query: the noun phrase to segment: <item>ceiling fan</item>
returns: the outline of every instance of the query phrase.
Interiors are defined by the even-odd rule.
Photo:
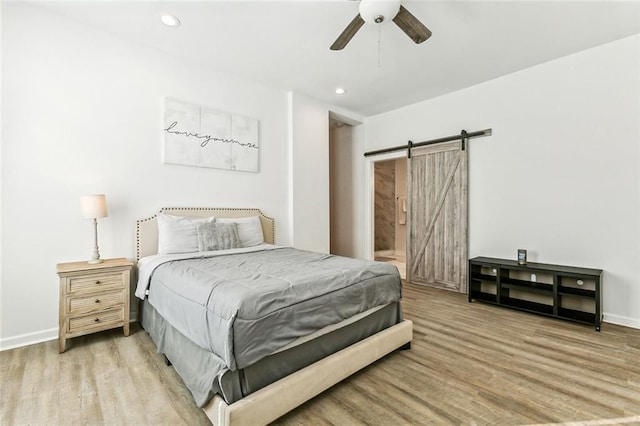
[[[401,0],[360,0],[359,9],[359,13],[348,25],[330,47],[331,50],[342,50],[365,23],[380,24],[390,19],[417,44],[421,43],[429,38],[433,33],[405,8],[401,4]]]

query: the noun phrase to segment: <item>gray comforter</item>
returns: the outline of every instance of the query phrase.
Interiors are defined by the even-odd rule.
[[[401,281],[396,267],[384,263],[359,260],[286,248],[272,248],[267,250],[207,257],[200,254],[197,258],[165,261],[150,271],[140,271],[141,280],[150,279],[148,300],[161,315],[179,331],[199,346],[217,355],[230,370],[243,368],[280,349],[298,338],[372,308],[401,300]],[[147,283],[139,281],[138,288],[146,287]]]

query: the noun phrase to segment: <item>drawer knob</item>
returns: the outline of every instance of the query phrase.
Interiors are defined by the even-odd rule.
[[[95,282],[96,286],[98,284],[100,284],[100,282],[101,281],[97,280]]]
[[[93,321],[98,322],[100,321],[99,318],[94,318],[96,319]]]
[[[96,303],[100,303],[100,299],[96,299],[95,302]]]

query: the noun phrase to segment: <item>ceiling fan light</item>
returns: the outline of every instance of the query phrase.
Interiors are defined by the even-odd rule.
[[[400,0],[361,0],[359,7],[359,11],[360,15],[365,22],[371,24],[379,24],[391,21],[397,14],[400,8]]]
[[[176,27],[180,26],[180,20],[176,17],[172,15],[162,15],[160,19],[163,24],[170,27]]]

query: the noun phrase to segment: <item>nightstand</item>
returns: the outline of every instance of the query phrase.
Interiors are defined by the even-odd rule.
[[[88,261],[57,264],[56,270],[60,280],[59,319],[59,352],[64,353],[67,339],[117,327],[123,327],[125,337],[129,335],[130,280],[133,263],[124,258],[106,259],[101,263],[89,265]]]

